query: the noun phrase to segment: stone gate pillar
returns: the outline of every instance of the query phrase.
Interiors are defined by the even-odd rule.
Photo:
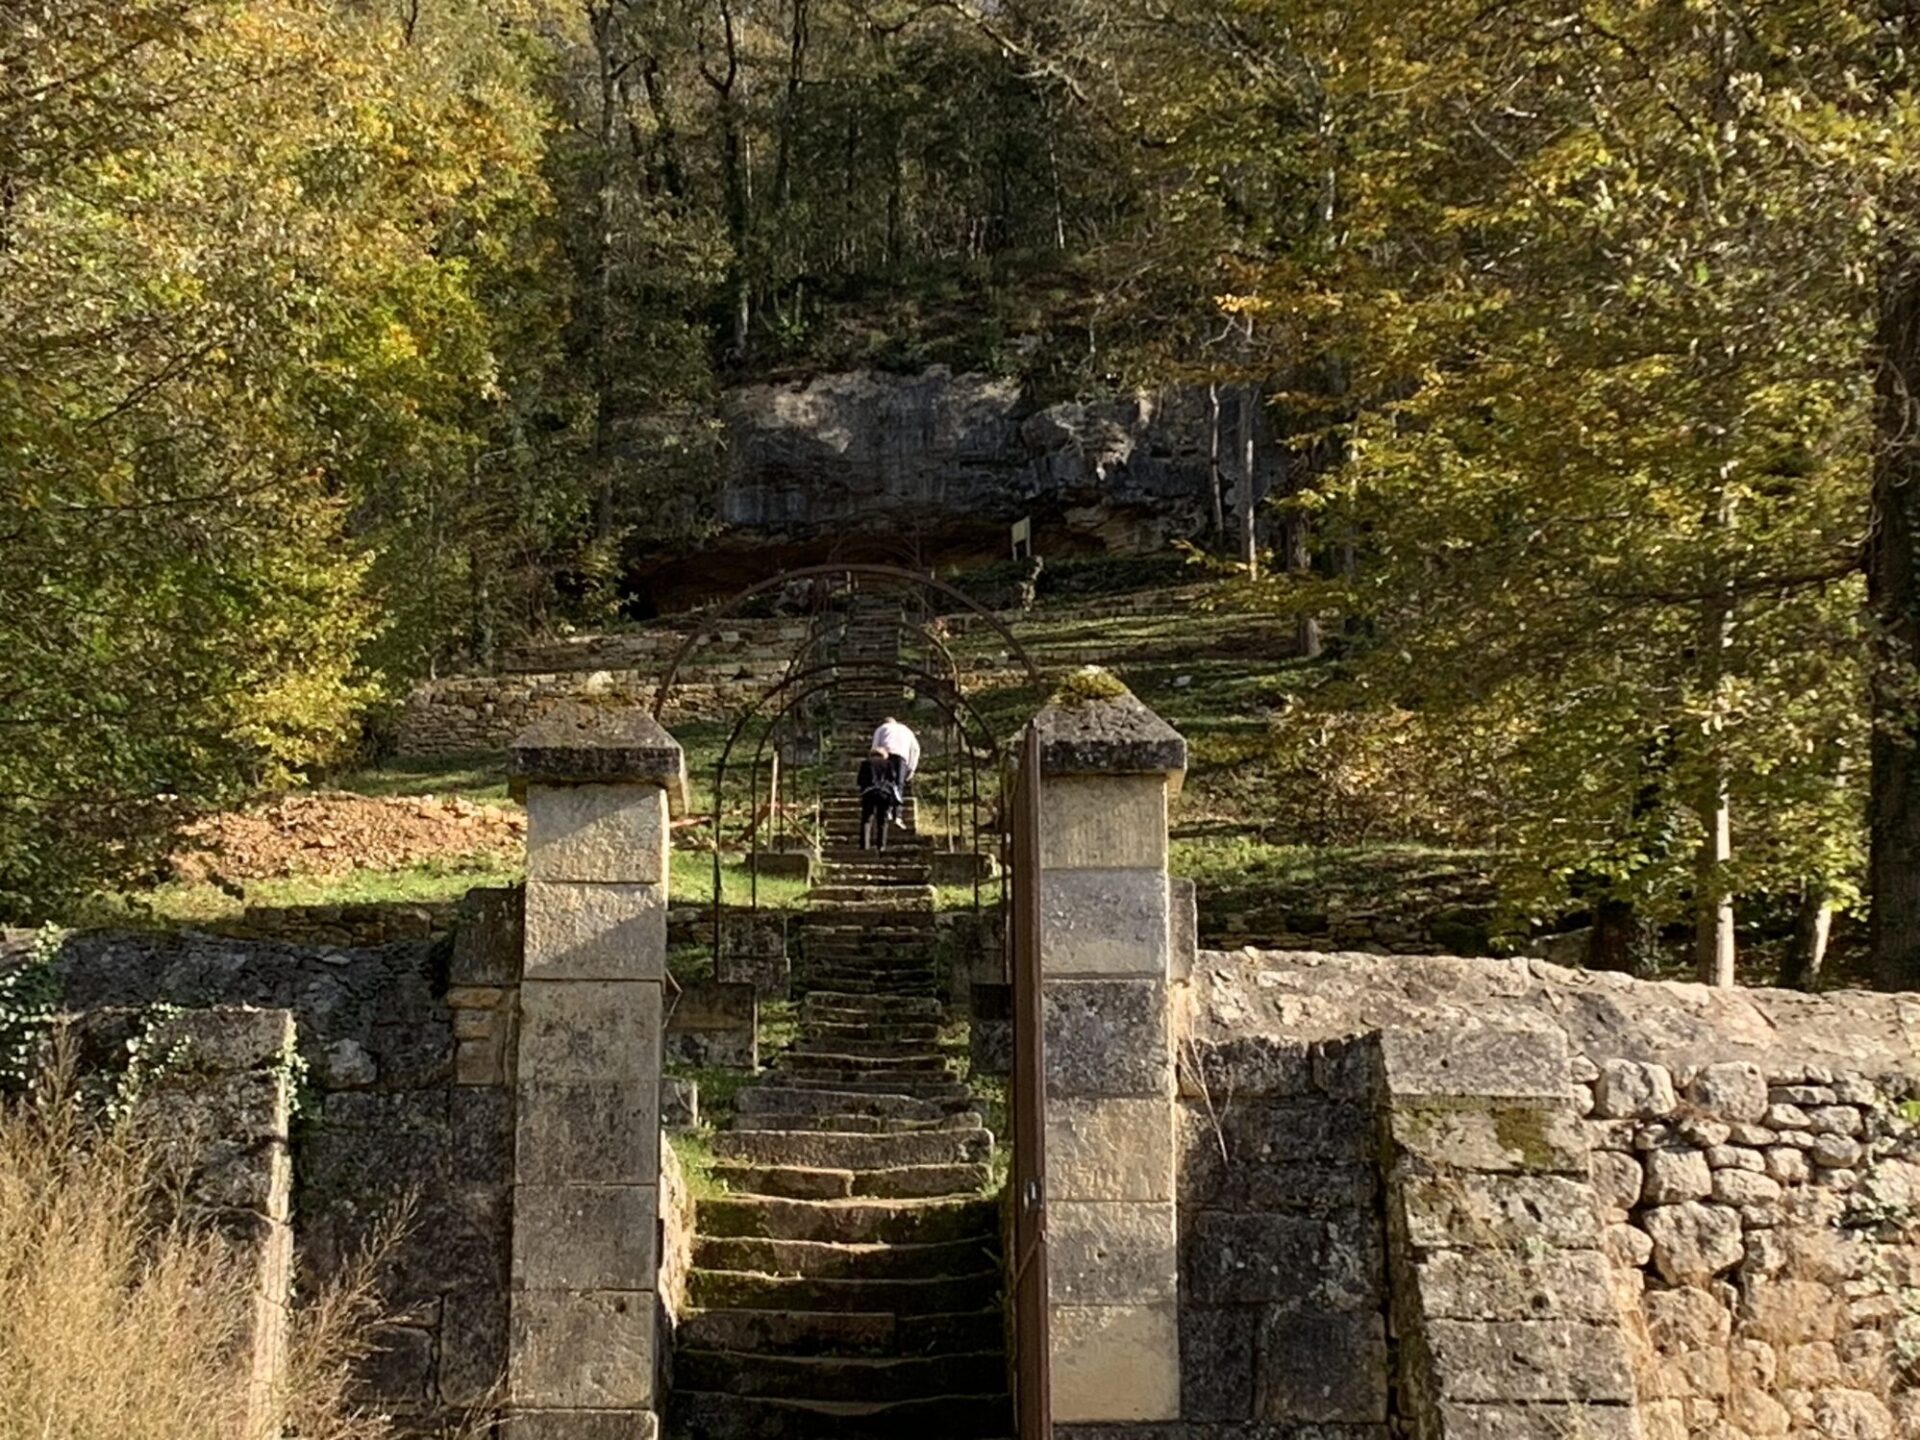
[[[1173,1060],[1169,1006],[1170,924],[1167,807],[1187,768],[1185,740],[1116,682],[1100,677],[1085,697],[1069,693],[1037,716],[1042,781],[1039,904],[1046,1075],[1047,1228],[1052,1416],[1057,1425],[1179,1419]]]
[[[523,732],[511,747],[511,776],[529,811],[525,938],[514,1077],[515,1157],[508,1403],[511,1440],[645,1440],[654,1435],[660,1084],[670,808],[685,796],[681,747],[649,716],[633,708],[577,704],[555,709]]]

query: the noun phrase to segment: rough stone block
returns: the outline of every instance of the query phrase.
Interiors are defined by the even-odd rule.
[[[1389,1113],[1389,1132],[1398,1150],[1440,1169],[1503,1173],[1548,1173],[1582,1176],[1588,1172],[1587,1141],[1579,1119],[1570,1106],[1464,1101],[1438,1098],[1394,1103]]]
[[[1597,1248],[1599,1241],[1598,1217],[1590,1187],[1574,1179],[1552,1176],[1415,1175],[1404,1179],[1397,1188],[1399,1218],[1408,1242],[1417,1249],[1541,1244],[1565,1248]]]
[[[1156,980],[1049,981],[1043,999],[1048,1097],[1170,1096],[1172,1088],[1172,1065],[1165,984]]]
[[[1388,1417],[1389,1364],[1384,1319],[1379,1313],[1330,1315],[1270,1312],[1262,1326],[1255,1379],[1255,1412],[1261,1419],[1298,1423],[1384,1423]]]
[[[644,981],[528,981],[521,986],[518,1072],[522,1081],[554,1082],[616,1079],[633,1081],[651,1109],[661,1064],[662,998],[660,983]]]
[[[1316,1094],[1313,1045],[1269,1036],[1242,1036],[1230,1040],[1196,1039],[1180,1063],[1180,1087],[1183,1097],[1199,1100],[1230,1096],[1243,1103],[1249,1098],[1292,1097]]]
[[[1082,869],[1043,872],[1040,883],[1041,963],[1045,976],[1107,976],[1164,979],[1167,975],[1170,937],[1167,880],[1163,871],[1143,869]]]
[[[520,1184],[557,1183],[653,1184],[659,1168],[659,1130],[655,1081],[542,1082],[523,1078],[516,1095],[515,1177]]]
[[[512,1413],[502,1424],[502,1440],[657,1440],[659,1429],[657,1416],[650,1411],[566,1410],[540,1410]]]
[[[1654,1262],[1669,1284],[1700,1284],[1739,1264],[1745,1255],[1739,1212],[1727,1207],[1691,1201],[1654,1207],[1644,1211],[1639,1223],[1652,1241]]]
[[[503,986],[518,983],[523,953],[522,887],[478,888],[468,891],[461,903],[449,960],[449,982],[451,986]]]
[[[1413,1097],[1461,1097],[1565,1102],[1572,1095],[1565,1033],[1547,1029],[1464,1029],[1454,1025],[1427,1030],[1389,1030],[1380,1035],[1381,1066],[1386,1090],[1396,1104]]]
[[[1170,1203],[1096,1202],[1049,1202],[1047,1246],[1050,1300],[1065,1305],[1105,1304],[1128,1305],[1176,1299],[1178,1276],[1174,1206]]]
[[[668,820],[666,794],[658,788],[615,785],[533,786],[528,791],[528,881],[668,884]]]
[[[669,789],[684,789],[685,767],[683,750],[648,712],[635,703],[614,704],[570,700],[549,705],[511,741],[508,776],[515,788],[537,785],[645,785]]]
[[[440,1356],[436,1374],[441,1403],[461,1409],[482,1405],[496,1395],[508,1361],[508,1297],[502,1289],[474,1287],[446,1293],[441,1309]]]
[[[1438,1251],[1418,1261],[1414,1270],[1420,1309],[1428,1318],[1494,1321],[1541,1319],[1569,1319],[1601,1324],[1617,1318],[1607,1263],[1600,1251],[1532,1251],[1522,1249],[1489,1253],[1481,1250]]]
[[[1123,687],[1116,695],[1101,697],[1075,697],[1064,703],[1049,704],[1032,722],[1039,737],[1042,775],[1047,777],[1101,774],[1144,774],[1183,775],[1188,761],[1185,738]]]
[[[525,891],[525,977],[530,980],[660,980],[665,973],[667,908],[665,886],[646,883],[576,883],[532,879]]]
[[[750,869],[760,876],[794,879],[806,884],[812,881],[816,858],[810,851],[761,851],[750,857]]]
[[[1173,1105],[1165,1099],[1058,1099],[1046,1106],[1046,1160],[1050,1198],[1067,1201],[1172,1201],[1174,1197]]]
[[[1051,1386],[1052,1416],[1056,1423],[1087,1423],[1172,1420],[1179,1418],[1179,1336],[1174,1304],[1134,1306],[1055,1306],[1050,1310]]]
[[[1060,778],[1044,789],[1039,862],[1045,870],[1096,869],[1137,869],[1165,871],[1168,851],[1166,782],[1157,774],[1094,774]]]
[[[655,1363],[654,1342],[656,1296],[650,1292],[526,1292],[514,1295],[511,1310],[509,1400],[518,1408],[646,1409],[653,1404]]]
[[[1451,1440],[1603,1440],[1646,1440],[1647,1433],[1641,1425],[1638,1407],[1620,1404],[1476,1404],[1444,1403],[1437,1407],[1438,1432]]]
[[[515,1290],[634,1291],[654,1288],[657,1265],[655,1238],[658,1209],[656,1187],[636,1185],[521,1185],[514,1190],[513,1281]]]
[[[1183,1298],[1199,1304],[1298,1303],[1306,1298],[1303,1278],[1321,1273],[1328,1227],[1319,1218],[1302,1215],[1202,1212],[1182,1215],[1181,1224],[1186,1233],[1182,1247],[1186,1277]]]
[[[1182,1304],[1179,1315],[1181,1364],[1181,1412],[1188,1421],[1245,1421],[1252,1416],[1254,1361],[1260,1311],[1254,1307],[1213,1308]]]
[[[510,1095],[503,1087],[483,1088],[456,1088],[449,1092],[449,1108],[452,1174],[460,1184],[506,1184],[512,1181],[512,1108]]]
[[[1439,1399],[1474,1403],[1571,1401],[1629,1403],[1635,1399],[1634,1381],[1623,1334],[1618,1324],[1591,1325],[1555,1320],[1490,1323],[1432,1319],[1423,1326],[1423,1339],[1432,1367],[1432,1383]]]
[[[1199,945],[1199,935],[1196,886],[1193,880],[1180,877],[1169,877],[1169,978],[1176,982],[1187,981],[1197,960]]]

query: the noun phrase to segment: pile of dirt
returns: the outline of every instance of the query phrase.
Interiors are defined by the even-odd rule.
[[[468,858],[519,859],[525,851],[526,817],[519,809],[434,797],[371,798],[340,791],[290,795],[259,807],[210,817],[191,826],[172,865],[178,879],[191,883],[210,881],[233,883],[301,875],[329,875],[361,870],[391,870],[429,861]]]

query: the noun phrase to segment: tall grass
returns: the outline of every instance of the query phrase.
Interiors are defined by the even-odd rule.
[[[365,1353],[378,1306],[368,1280],[376,1254],[295,1314],[282,1373],[270,1392],[250,1394],[257,1293],[250,1254],[189,1216],[177,1163],[133,1121],[104,1119],[66,1084],[55,1083],[29,1100],[0,1101],[0,1440],[269,1440],[288,1432],[309,1440],[383,1440],[393,1432],[385,1420],[353,1403],[352,1366]]]

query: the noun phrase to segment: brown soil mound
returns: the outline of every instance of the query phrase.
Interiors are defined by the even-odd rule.
[[[524,853],[526,818],[521,810],[434,797],[373,798],[341,792],[291,795],[257,808],[209,817],[188,829],[183,850],[172,861],[177,878],[190,883],[216,879],[231,882],[400,868],[431,860],[476,857],[518,858]]]

